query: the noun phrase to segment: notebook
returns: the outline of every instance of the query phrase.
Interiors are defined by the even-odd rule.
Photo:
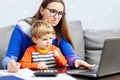
[[[11,75],[7,76],[0,76],[0,80],[24,80],[24,79]]]
[[[95,78],[93,77],[101,77],[114,74],[119,73],[120,73],[120,38],[116,38],[115,37],[111,38],[105,39],[102,52],[99,65],[95,67],[91,70],[86,69],[82,69],[81,68],[79,69],[69,70],[68,69],[67,74],[79,76],[91,77]]]

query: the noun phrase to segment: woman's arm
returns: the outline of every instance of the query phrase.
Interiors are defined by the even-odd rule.
[[[8,49],[5,56],[3,58],[2,63],[5,69],[7,69],[7,66],[8,64],[11,60],[11,56],[14,56],[16,58],[13,60],[18,61],[22,58],[22,57],[26,49],[27,48],[32,45],[31,40],[30,30],[31,26],[27,23],[24,21],[19,21],[15,27],[12,33],[9,44]]]
[[[76,54],[74,50],[69,42],[63,38],[62,37],[60,43],[59,47],[61,51],[66,58],[70,67],[74,67],[74,62],[76,59],[80,59],[79,58]]]
[[[87,62],[84,61],[79,59],[79,58],[76,54],[74,50],[69,42],[63,38],[62,38],[59,46],[63,54],[66,58],[70,67],[78,68],[80,66],[86,67],[86,68],[90,69],[94,67],[96,65],[92,64],[92,65],[87,63]]]
[[[18,30],[18,26],[16,25],[11,36],[9,44],[8,49],[5,56],[3,58],[2,63],[4,68],[7,69],[7,67],[8,63],[13,59],[10,57],[14,56],[15,57],[14,60],[17,61],[18,59],[18,57],[20,53],[22,42],[22,38],[19,28]]]

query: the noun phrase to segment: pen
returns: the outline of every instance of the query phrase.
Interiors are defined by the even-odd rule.
[[[11,56],[11,59],[15,61],[16,61],[16,57],[15,56]]]
[[[15,62],[12,62],[14,69],[15,70],[16,68],[17,72],[20,68],[20,65],[17,61],[16,63],[17,59],[17,57],[13,56],[11,56],[11,59]]]

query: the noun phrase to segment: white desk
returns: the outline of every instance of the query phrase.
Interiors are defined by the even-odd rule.
[[[33,75],[33,71],[29,69],[25,68],[27,69],[20,69],[20,71],[16,73],[10,73],[6,70],[0,70],[0,76],[14,75],[14,76],[22,78],[25,80],[40,80],[38,79],[43,80],[77,80],[71,76],[70,76],[65,73],[61,73],[59,74],[55,77],[36,77]]]

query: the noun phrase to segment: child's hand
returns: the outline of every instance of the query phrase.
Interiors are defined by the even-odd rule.
[[[38,69],[44,69],[42,70],[48,69],[47,65],[45,63],[41,62],[39,62],[38,65]]]
[[[55,58],[59,58],[59,54],[57,50],[55,50],[53,51],[53,55]]]

